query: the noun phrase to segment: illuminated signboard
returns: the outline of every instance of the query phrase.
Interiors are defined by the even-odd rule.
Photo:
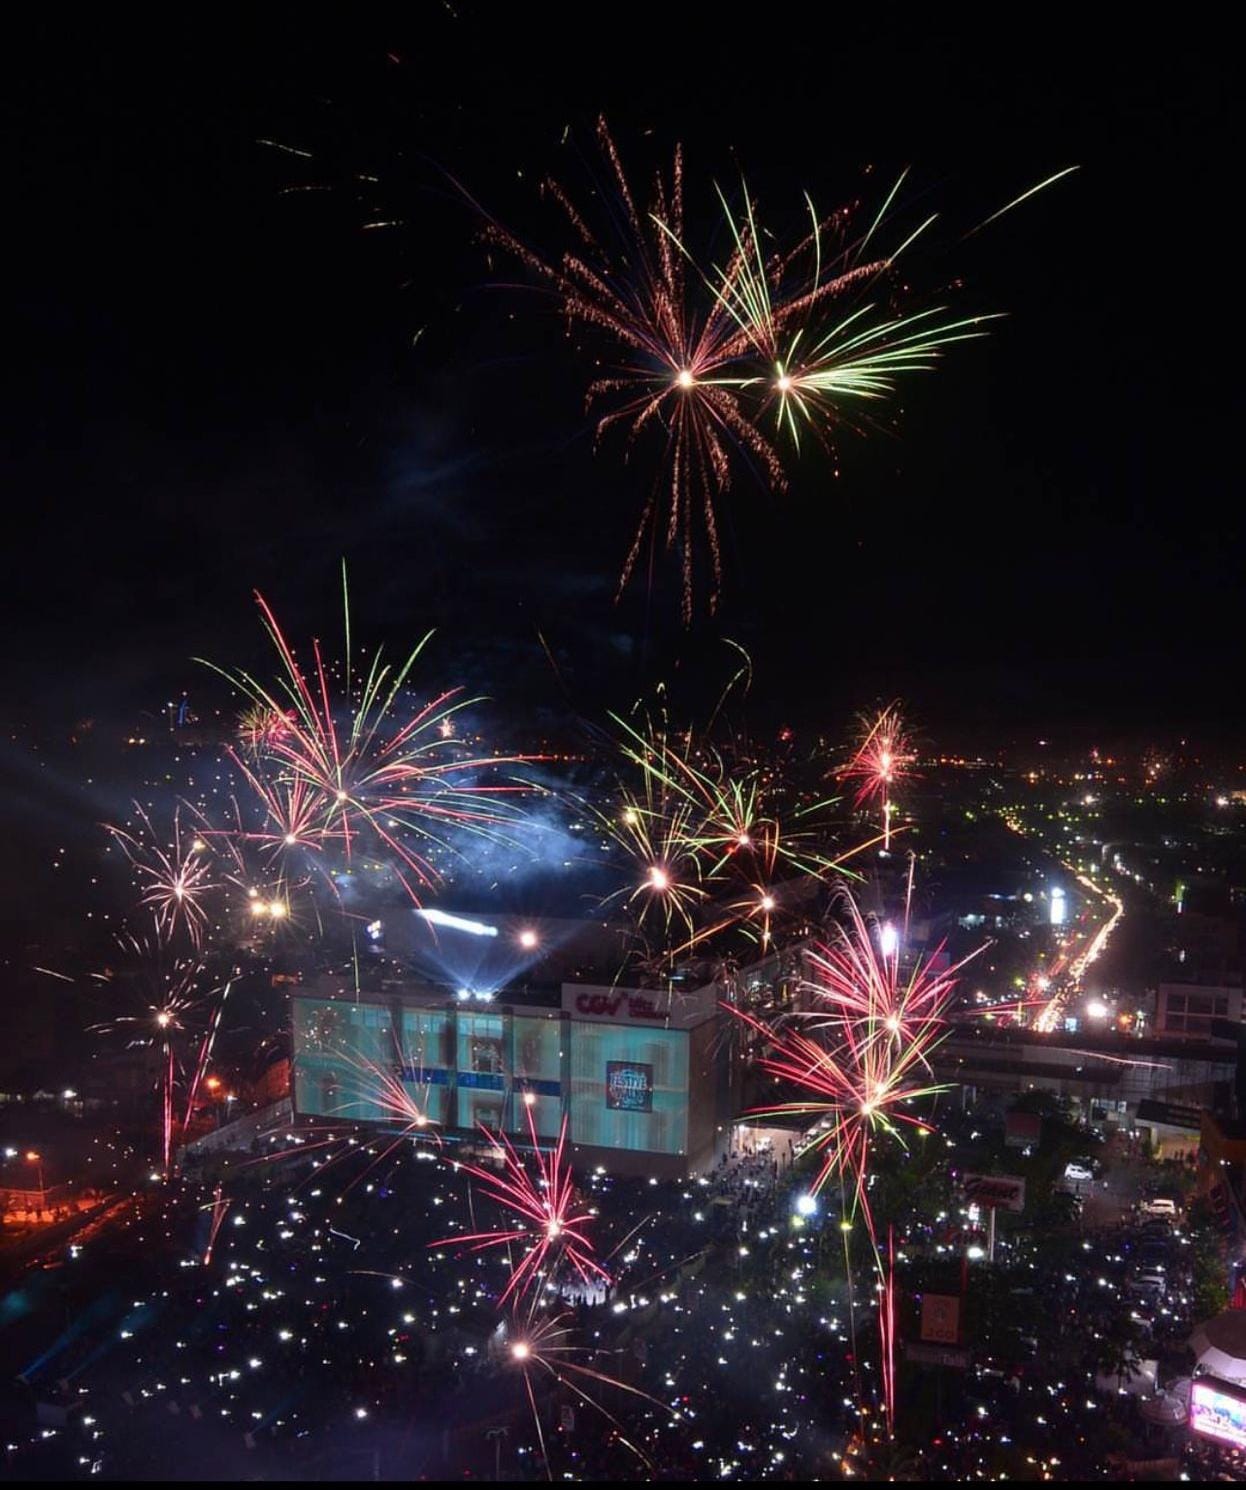
[[[695,990],[654,991],[605,986],[563,983],[561,1007],[577,1021],[606,1021],[619,1024],[642,1024],[681,1028],[687,1028],[715,1015],[720,990],[713,984]]]
[[[960,1296],[927,1293],[923,1296],[921,1319],[921,1340],[928,1342],[955,1345],[959,1340]]]
[[[1225,1384],[1208,1378],[1196,1378],[1192,1384],[1189,1426],[1196,1433],[1229,1444],[1238,1449],[1246,1449],[1246,1401]]]
[[[1006,1210],[1015,1213],[1023,1213],[1025,1204],[1025,1181],[1023,1177],[1010,1176],[965,1174],[961,1182],[966,1200],[984,1207]]]
[[[635,1112],[651,1112],[653,1108],[653,1068],[651,1064],[629,1061],[608,1061],[606,1065],[606,1106],[612,1110]]]

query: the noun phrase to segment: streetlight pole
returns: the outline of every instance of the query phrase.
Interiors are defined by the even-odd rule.
[[[486,1437],[495,1439],[495,1482],[500,1482],[500,1457],[502,1440],[510,1435],[507,1427],[503,1426],[486,1429]]]
[[[25,1156],[27,1161],[36,1164],[39,1186],[39,1211],[44,1210],[45,1196],[44,1173],[41,1154],[35,1151],[28,1151]]]

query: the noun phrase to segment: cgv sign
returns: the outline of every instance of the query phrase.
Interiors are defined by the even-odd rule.
[[[576,1018],[621,1024],[643,1024],[675,1028],[688,1028],[713,1015],[717,1007],[718,987],[712,984],[691,992],[628,988],[564,983],[562,987],[562,1009]]]

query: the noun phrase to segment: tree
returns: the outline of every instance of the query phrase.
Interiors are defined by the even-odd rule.
[[[1139,1350],[1140,1334],[1134,1322],[1126,1316],[1114,1314],[1103,1333],[1096,1338],[1096,1365],[1104,1376],[1116,1376],[1118,1388],[1122,1387],[1126,1378],[1132,1376],[1141,1366],[1141,1358]]]

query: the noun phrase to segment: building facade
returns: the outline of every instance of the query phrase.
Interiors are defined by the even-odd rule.
[[[1155,1032],[1157,1036],[1184,1038],[1202,1041],[1215,1040],[1212,1030],[1212,1020],[1225,1020],[1238,1025],[1242,1017],[1243,991],[1241,987],[1184,983],[1161,983],[1157,991]]]
[[[712,1166],[725,1145],[736,1108],[728,1061],[721,1058],[721,1014],[716,986],[672,996],[652,991],[565,983],[559,1007],[449,997],[437,990],[409,985],[362,997],[338,987],[292,997],[292,1095],[296,1115],[344,1122],[433,1126],[449,1142],[479,1138],[482,1126],[528,1142],[530,1123],[541,1143],[556,1141],[564,1119],[579,1164],[602,1165],[609,1172],[680,1177]]]

